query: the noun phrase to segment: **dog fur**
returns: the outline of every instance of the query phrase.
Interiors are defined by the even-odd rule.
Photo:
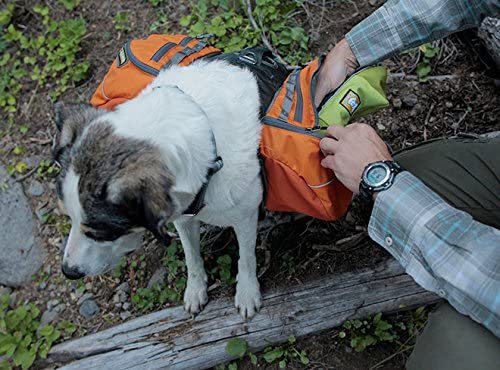
[[[207,302],[207,278],[200,252],[200,222],[234,228],[239,245],[239,257],[235,305],[244,318],[252,317],[261,307],[260,289],[256,274],[255,250],[258,210],[262,197],[262,187],[257,153],[260,134],[259,111],[260,106],[257,82],[250,71],[219,61],[198,61],[186,67],[173,67],[163,71],[138,97],[119,106],[115,111],[104,112],[87,105],[57,105],[55,121],[59,131],[54,148],[55,158],[61,163],[62,169],[58,182],[58,193],[73,224],[64,253],[63,272],[70,277],[101,274],[113,268],[124,255],[138,248],[145,229],[150,230],[161,240],[169,242],[163,226],[172,221],[179,233],[186,257],[188,280],[184,298],[185,309],[191,313],[199,312]],[[192,201],[206,179],[208,169],[215,159],[215,150],[223,158],[224,166],[210,181],[205,198],[206,205],[197,216],[191,218],[181,215]],[[216,149],[211,134],[215,137]]]

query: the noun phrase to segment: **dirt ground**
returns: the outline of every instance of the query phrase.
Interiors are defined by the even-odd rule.
[[[416,50],[384,62],[397,77],[390,79],[388,86],[389,108],[361,120],[373,126],[395,151],[426,140],[462,133],[480,134],[500,129],[500,100],[498,92],[498,76],[473,31],[468,31],[437,42],[441,49],[440,55],[432,61],[432,80],[424,84],[404,75],[414,76],[420,55]],[[384,250],[366,238],[344,251],[320,251],[315,246],[332,244],[341,239],[365,232],[366,219],[359,207],[353,206],[346,218],[337,222],[323,222],[307,218],[275,228],[266,239],[266,248],[258,249],[258,257],[261,268],[265,263],[265,251],[269,251],[271,258],[267,271],[260,280],[264,291],[277,288],[277,281],[284,285],[297,284],[322,275],[374,266],[389,256]],[[88,334],[121,322],[120,314],[123,310],[114,304],[113,297],[117,286],[128,280],[132,291],[147,285],[165,249],[150,237],[145,241],[145,249],[131,257],[138,261],[141,254],[146,256],[144,268],[137,271],[130,269],[119,278],[108,275],[97,278],[86,278],[83,282],[77,283],[66,280],[60,272],[63,239],[57,231],[55,226],[40,219],[38,227],[48,256],[42,270],[29,286],[17,291],[17,302],[30,301],[42,307],[55,300],[66,304],[59,319],[68,319],[79,326],[78,335]],[[63,95],[61,101],[88,101],[122,44],[131,38],[148,35],[151,24],[157,19],[157,10],[147,1],[122,0],[118,1],[85,1],[73,12],[87,21],[88,33],[84,41],[83,57],[91,63],[91,72],[88,79]],[[303,11],[298,17],[312,38],[311,47],[314,55],[326,52],[353,26],[376,9],[383,1],[312,1],[305,1]],[[16,144],[27,148],[26,157],[50,158],[50,146],[55,132],[51,110],[52,104],[47,95],[51,88],[40,89],[32,95],[33,86],[24,86],[20,106],[27,109],[27,115],[17,117],[19,122],[29,124],[29,133],[21,136],[16,130],[0,139],[0,158],[5,164],[12,155],[11,151]],[[306,350],[311,363],[307,368],[356,369],[367,369],[390,356],[398,350],[397,344],[380,344],[361,353],[354,352],[347,341],[338,339],[338,329],[299,340],[297,347]],[[206,260],[213,260],[223,253],[236,254],[234,236],[231,231],[211,231]],[[165,7],[169,22],[169,32],[180,30],[178,19],[189,12],[189,3],[185,1],[171,2]],[[93,319],[85,319],[78,312],[77,301],[83,292],[92,293],[101,311]],[[43,197],[30,197],[33,210],[55,210],[56,206],[53,178],[46,181],[51,190]],[[119,11],[129,12],[130,31],[126,33],[116,31],[110,19]],[[390,369],[402,369],[409,351],[394,357],[379,368]],[[218,288],[211,292],[211,299],[223,295],[233,294],[232,289]],[[35,21],[33,15],[28,12],[18,21],[28,26]],[[53,15],[63,17],[52,1],[45,1],[53,10]],[[132,306],[130,318],[143,314]],[[23,184],[27,188],[32,180],[27,178]],[[242,363],[241,368],[251,367],[249,363]],[[292,364],[291,368],[301,368],[299,364]]]

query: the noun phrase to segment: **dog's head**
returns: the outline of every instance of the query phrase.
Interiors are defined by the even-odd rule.
[[[172,176],[162,160],[158,148],[147,142],[118,136],[103,111],[86,104],[68,105],[59,102],[55,107],[55,121],[58,131],[53,150],[54,159],[60,163],[61,169],[57,183],[57,193],[64,210],[70,216],[72,223],[70,234],[64,251],[63,272],[67,277],[76,279],[84,276],[104,273],[116,265],[124,255],[138,248],[141,242],[143,231],[147,229],[153,232],[157,238],[168,243],[168,235],[165,226],[174,211],[170,195],[172,184]]]

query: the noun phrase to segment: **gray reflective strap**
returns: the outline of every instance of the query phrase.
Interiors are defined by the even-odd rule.
[[[297,122],[302,122],[303,114],[303,104],[304,104],[301,86],[300,81],[300,71],[296,76],[295,82],[295,86],[297,94],[296,110],[295,111],[294,120]]]
[[[169,62],[165,64],[162,68],[163,69],[169,68],[170,66],[179,64],[184,58],[194,53],[199,51],[205,47],[207,46],[207,44],[201,41],[198,43],[193,47],[192,48],[186,47],[175,54],[173,56]],[[180,46],[182,42],[179,44]]]
[[[288,119],[293,102],[293,96],[295,88],[296,78],[296,77],[300,72],[300,70],[297,70],[290,75],[286,84],[286,91],[284,101],[282,107],[282,109],[278,118],[286,121]]]
[[[184,38],[179,44],[181,46],[186,46],[189,42],[193,40],[193,38],[188,36],[189,37]]]

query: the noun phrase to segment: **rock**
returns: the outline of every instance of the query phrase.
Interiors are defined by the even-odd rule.
[[[32,169],[38,166],[42,159],[42,157],[41,156],[33,155],[35,156],[31,156],[24,159],[24,162],[27,164],[28,168]]]
[[[410,115],[414,117],[422,113],[423,109],[421,105],[420,104],[416,104],[412,109],[410,113]]]
[[[36,180],[35,180],[33,181],[32,181],[29,187],[28,192],[31,196],[38,197],[44,194],[45,190],[45,188],[43,184]]]
[[[61,313],[65,311],[66,309],[66,304],[64,303],[62,303],[60,304],[54,308],[54,311],[58,313]]]
[[[55,299],[48,301],[47,305],[47,309],[50,310],[51,310],[58,305],[59,305],[60,301],[58,299]]]
[[[131,317],[132,315],[129,311],[125,311],[120,313],[120,318],[123,320],[125,320]]]
[[[8,295],[12,293],[12,288],[8,287],[1,287],[0,290],[0,295],[6,294]]]
[[[131,303],[129,302],[125,302],[124,304],[123,302],[122,309],[125,310],[129,310],[131,307]]]
[[[118,286],[116,290],[118,291],[122,291],[128,294],[130,294],[130,286],[128,282],[124,282]]]
[[[376,6],[378,1],[379,0],[369,0],[368,2],[370,6]]]
[[[157,284],[159,285],[163,285],[165,283],[165,279],[167,272],[166,268],[163,266],[161,266],[154,272],[152,276],[147,285],[147,288],[150,288]]]
[[[78,300],[77,305],[81,305],[86,301],[93,298],[94,296],[94,294],[92,293],[85,293],[85,294],[81,296]]]
[[[379,131],[385,131],[386,129],[386,128],[383,124],[379,123],[377,123],[376,126]]]
[[[46,282],[41,282],[37,287],[37,289],[38,291],[42,291],[46,289],[47,285],[47,283]]]
[[[11,308],[15,308],[17,301],[17,292],[12,292],[10,295],[9,303],[9,307]]]
[[[8,175],[4,167],[0,165],[0,205],[0,248],[2,253],[0,260],[0,284],[12,287],[18,287],[31,281],[31,277],[38,272],[43,262],[44,254],[35,236],[35,221],[27,199],[23,192],[21,184],[14,182],[12,178]]]
[[[445,103],[445,107],[448,108],[448,109],[453,107],[453,103],[449,101],[446,101]]]
[[[92,283],[91,282],[87,282],[85,285],[85,289],[88,291],[91,291],[93,287]]]
[[[86,318],[91,318],[98,314],[100,310],[96,302],[92,299],[87,299],[89,300],[84,301],[79,310],[80,315],[81,315]]]
[[[117,291],[113,297],[113,303],[115,303],[115,305],[119,303],[123,303],[127,301],[128,297],[128,294],[123,291],[119,290],[120,291]]]
[[[406,107],[412,108],[413,107],[418,103],[418,97],[414,94],[408,94],[402,98],[402,104]]]
[[[46,310],[42,315],[40,321],[40,326],[44,326],[49,324],[57,320],[59,316],[59,313],[54,310]]]
[[[42,207],[37,209],[36,209],[35,213],[39,221],[42,225],[47,223],[48,219],[47,220],[47,215],[49,215],[51,210],[50,209],[49,207],[45,206]]]
[[[392,104],[394,108],[399,109],[402,107],[402,100],[400,98],[396,98],[392,100]]]

